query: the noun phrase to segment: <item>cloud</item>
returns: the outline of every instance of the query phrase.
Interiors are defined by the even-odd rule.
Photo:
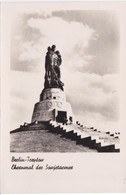
[[[12,34],[12,51],[11,66],[13,71],[11,71],[12,78],[11,79],[11,91],[12,121],[14,122],[13,126],[22,124],[25,121],[30,122],[34,104],[39,101],[39,95],[43,89],[44,79],[44,72],[45,56],[48,45],[56,44],[57,48],[61,53],[63,60],[61,67],[61,79],[65,84],[65,89],[67,100],[71,103],[74,115],[88,126],[95,125],[102,125],[110,127],[115,125],[119,118],[119,103],[118,90],[119,76],[116,74],[108,74],[107,57],[103,68],[102,63],[100,69],[94,62],[99,60],[96,52],[90,52],[90,48],[93,44],[95,45],[99,39],[99,32],[90,26],[81,22],[73,21],[68,21],[62,18],[53,16],[52,13],[48,14],[38,13],[40,14],[29,14],[22,19],[22,21],[18,27]],[[105,55],[103,50],[100,54],[103,52],[101,58]]]
[[[11,94],[10,98],[11,108],[11,128],[14,128],[18,127],[26,121],[26,122],[30,122],[33,110],[34,104],[39,101],[39,94],[40,94],[43,87],[44,79],[44,77],[40,75],[42,74],[37,73],[14,71],[10,71],[11,81]]]
[[[65,70],[65,79],[66,77],[65,84],[65,90],[67,101],[71,103],[74,116],[75,114],[75,120],[81,120],[85,124],[89,126],[95,125],[95,127],[104,125],[108,127],[117,122],[119,118],[119,110],[118,83],[119,75],[107,75],[101,76],[94,74],[75,72],[70,72],[70,70]],[[34,104],[39,101],[39,96],[43,88],[44,78],[40,73],[32,73],[15,71],[11,71],[11,113],[12,111],[11,117],[11,121],[13,121],[12,125],[13,127],[17,126],[17,127],[25,121],[30,122],[33,110]]]
[[[86,74],[82,73],[76,72],[77,73],[69,74],[69,83],[66,87],[67,95],[68,99],[71,103],[73,106],[74,113],[77,115],[78,114],[85,116],[86,113],[98,113],[102,118],[103,119],[107,121],[111,121],[118,120],[119,116],[119,105],[118,88],[118,84],[119,76],[117,75],[106,75],[102,76],[94,74],[84,73]]]
[[[39,29],[41,33],[43,36],[42,40],[48,43],[47,44],[51,43],[50,42],[54,43],[54,42],[58,43],[58,47],[60,45],[62,45],[64,51],[64,47],[67,46],[66,49],[69,50],[68,47],[69,47],[72,49],[75,44],[84,48],[88,46],[89,42],[90,39],[94,39],[96,38],[94,33],[96,32],[87,25],[83,25],[82,23],[78,22],[67,22],[67,21],[57,17],[49,17],[51,18],[44,19],[40,19],[30,18],[27,23],[28,23],[29,26],[33,28]],[[47,37],[48,39],[48,40],[46,39]]]
[[[118,73],[119,69],[119,31],[118,20],[117,16],[114,12],[106,11],[71,11],[54,11],[56,9],[48,9],[40,7],[35,7],[34,10],[30,7],[29,9],[23,10],[23,14],[18,14],[18,17],[13,17],[14,21],[12,31],[12,61],[11,66],[13,70],[31,71],[39,71],[44,60],[47,47],[52,44],[56,44],[59,51],[60,50],[63,58],[63,62],[67,63],[72,70],[74,66],[78,66],[78,70],[101,75],[107,74]]]
[[[86,54],[85,50],[89,47],[90,42],[97,40],[97,34],[94,29],[93,29],[87,25],[83,25],[82,23],[78,22],[69,22],[63,19],[58,17],[38,18],[33,17],[32,18],[30,14],[29,18],[25,19],[20,30],[14,32],[12,40],[12,69],[16,70],[29,71],[35,71],[34,67],[35,65],[39,71],[42,63],[44,64],[45,55],[48,45],[56,44],[62,55],[64,66],[68,66],[72,68],[76,66],[82,71],[86,65],[86,68],[89,63],[96,57],[90,54]],[[15,50],[16,47],[16,52]]]

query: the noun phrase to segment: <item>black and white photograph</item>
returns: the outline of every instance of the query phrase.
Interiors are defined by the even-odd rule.
[[[16,16],[12,24],[11,35],[11,63],[10,67],[11,71],[11,119],[12,123],[11,140],[11,152],[120,152],[119,105],[119,63],[120,41],[119,20],[118,15],[115,11],[83,10],[56,10],[52,11],[46,10],[42,11],[40,6],[38,10],[24,10]]]
[[[126,73],[125,62],[125,38],[126,30],[125,19],[126,15],[125,2],[47,2],[28,2],[2,3],[1,6],[1,179],[1,193],[23,194],[54,193],[117,193],[126,192],[126,179],[125,166],[126,160],[124,156],[125,150],[125,106],[125,77]]]

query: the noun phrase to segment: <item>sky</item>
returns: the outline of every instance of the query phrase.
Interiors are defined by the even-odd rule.
[[[16,128],[25,122],[30,122],[31,120],[34,104],[39,101],[39,96],[44,86],[44,76],[45,72],[44,68],[46,51],[48,46],[55,44],[60,52],[63,60],[61,67],[61,79],[65,86],[65,90],[67,101],[71,103],[72,108],[75,119],[79,121],[86,126],[98,128],[101,130],[114,130],[118,131],[119,111],[119,47],[120,49],[119,40],[119,22],[116,13],[112,11],[66,10],[57,10],[56,7],[53,11],[41,9],[39,6],[39,10],[32,10],[31,12],[27,9],[21,11],[13,18],[11,26],[11,105],[11,113],[12,129]]]

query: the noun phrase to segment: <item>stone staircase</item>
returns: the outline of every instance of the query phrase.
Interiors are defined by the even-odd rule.
[[[24,131],[31,131],[40,130],[44,130],[48,129],[48,122],[35,122],[33,123],[29,123],[31,124],[26,123],[26,125],[24,122],[24,125],[22,125],[18,128],[14,130],[13,130],[9,133],[14,133]]]
[[[49,128],[48,128],[51,132],[61,134],[62,136],[72,140],[75,140],[77,144],[80,144],[84,146],[88,146],[88,147],[93,149],[97,149],[98,152],[120,152],[119,140],[119,133],[104,132],[98,131],[98,130],[93,128],[89,128],[83,127],[84,126],[79,124],[75,125],[64,125],[55,121],[49,121]]]
[[[115,133],[109,131],[105,132],[97,131],[99,130],[92,128],[94,127],[89,128],[85,127],[79,123],[75,124],[63,125],[62,123],[58,123],[55,121],[49,120],[51,121],[43,122],[36,122],[28,124],[29,123],[25,123],[18,128],[14,130],[13,130],[9,133],[15,133],[23,131],[29,131],[44,130],[48,130],[53,133],[60,134],[61,134],[61,137],[63,137],[76,141],[77,144],[81,144],[81,145],[89,147],[91,149],[95,149],[99,152],[120,152],[120,147],[119,143],[120,139],[120,134],[119,132],[115,132]]]

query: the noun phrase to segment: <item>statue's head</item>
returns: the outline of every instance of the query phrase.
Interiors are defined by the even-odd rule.
[[[58,55],[60,55],[60,52],[57,50],[55,53]]]
[[[50,46],[46,49],[49,51],[51,50]]]
[[[55,51],[56,49],[56,45],[52,45],[52,51]]]

